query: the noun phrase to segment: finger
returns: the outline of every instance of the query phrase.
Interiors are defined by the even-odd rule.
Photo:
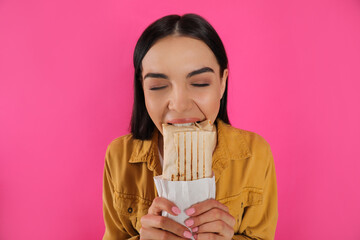
[[[202,225],[202,224],[220,220],[224,222],[232,228],[235,224],[235,218],[227,212],[224,211],[218,208],[214,208],[204,213],[194,217],[191,217],[185,221],[185,225],[192,228],[198,226]]]
[[[193,205],[184,212],[189,216],[197,216],[203,213],[208,211],[213,208],[217,208],[221,209],[226,212],[229,212],[229,210],[227,206],[222,204],[216,200],[214,199],[209,199],[204,201]]]
[[[194,237],[196,240],[210,240],[208,239],[217,240],[225,240],[226,238],[217,234],[209,233],[198,233],[200,234],[195,234]]]
[[[193,228],[192,231],[198,233],[196,234],[205,233],[216,233],[229,239],[230,238],[234,235],[234,231],[233,228],[224,222],[220,220],[216,221],[214,221],[212,222],[206,223],[198,227],[195,227],[198,229]]]
[[[172,215],[176,216],[181,213],[180,209],[173,203],[170,201],[164,198],[160,197],[156,197],[153,201],[148,211],[148,214],[157,215],[161,215],[161,213],[163,210],[167,212]]]
[[[156,228],[160,230],[165,230],[179,237],[182,237],[191,238],[191,234],[189,230],[184,226],[167,217],[159,216],[149,214],[144,216],[140,219],[142,227],[151,228]]]
[[[154,228],[150,228],[142,227],[140,230],[140,240],[156,240],[161,239],[178,240],[182,240],[183,238],[177,236],[167,231]]]

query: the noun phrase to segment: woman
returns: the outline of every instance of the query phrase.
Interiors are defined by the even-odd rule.
[[[135,92],[130,134],[115,139],[108,147],[105,159],[103,198],[104,217],[106,229],[103,239],[190,239],[193,235],[195,239],[273,239],[278,218],[276,177],[273,157],[268,143],[260,136],[255,133],[234,128],[230,125],[227,113],[227,95],[228,63],[226,53],[220,38],[210,24],[200,16],[193,14],[186,14],[182,16],[174,15],[166,16],[152,23],[143,33],[137,43],[134,53],[134,65],[135,69],[134,88]],[[216,198],[195,204],[185,211],[189,217],[184,223],[192,230],[192,234],[186,227],[160,215],[163,210],[175,216],[181,212],[175,204],[158,196],[152,177],[162,174],[162,162],[163,148],[162,123],[186,123],[207,120],[214,122],[217,129],[217,144],[213,154],[213,168],[216,184]]]

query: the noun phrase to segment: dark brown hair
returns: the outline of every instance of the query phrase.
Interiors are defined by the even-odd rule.
[[[151,47],[160,39],[170,35],[186,36],[200,40],[204,42],[211,49],[215,56],[220,67],[220,77],[222,77],[224,70],[228,68],[228,61],[225,49],[221,40],[214,28],[202,17],[196,14],[186,14],[182,16],[176,15],[168,15],[157,20],[146,28],[140,37],[135,47],[133,59],[134,69],[135,67],[134,82],[134,99],[132,115],[130,126],[134,138],[143,140],[150,139],[155,128],[156,128],[147,111],[145,104],[145,100],[142,85],[142,60]],[[228,81],[226,81],[226,88],[220,103],[220,108],[217,117],[230,125],[227,112],[227,89]]]

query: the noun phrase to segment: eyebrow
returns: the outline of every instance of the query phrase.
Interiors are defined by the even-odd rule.
[[[214,70],[212,68],[208,67],[206,67],[196,70],[193,71],[187,74],[186,78],[189,78],[195,75],[207,72],[211,72],[214,73]],[[148,77],[155,78],[159,78],[168,79],[170,78],[166,75],[161,73],[147,73],[144,77],[143,79],[146,79]]]

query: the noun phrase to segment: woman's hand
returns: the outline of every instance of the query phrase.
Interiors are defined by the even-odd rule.
[[[231,215],[229,213],[228,207],[213,199],[211,199],[198,203],[192,206],[184,212],[190,217],[185,222],[186,225],[191,228],[195,238],[199,240],[204,239],[220,239],[218,240],[232,239],[234,232],[233,228],[235,224],[235,218]]]
[[[157,197],[153,201],[148,211],[148,214],[143,216],[140,221],[142,226],[140,230],[140,239],[164,239],[175,240],[186,239],[191,238],[192,235],[188,229],[184,226],[176,222],[169,218],[161,216],[161,212],[165,211],[174,216],[180,214],[180,210],[176,206],[175,204],[165,198]]]

